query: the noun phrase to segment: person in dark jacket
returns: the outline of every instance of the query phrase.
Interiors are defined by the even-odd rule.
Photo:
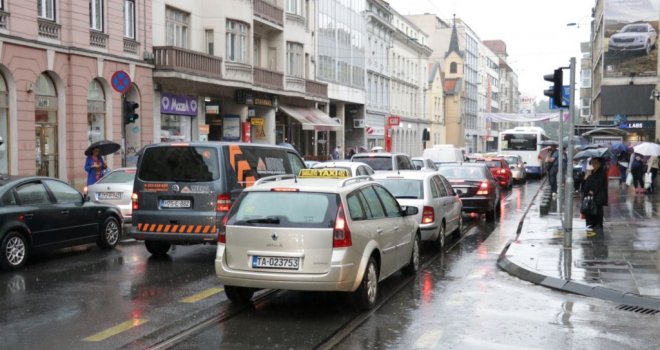
[[[608,196],[608,192],[607,188],[608,184],[608,180],[603,163],[603,158],[592,158],[586,173],[584,182],[582,188],[582,192],[583,196],[589,195],[593,196],[595,207],[596,205],[597,210],[595,215],[585,215],[586,221],[587,230],[597,230],[603,228],[603,207],[607,205]]]

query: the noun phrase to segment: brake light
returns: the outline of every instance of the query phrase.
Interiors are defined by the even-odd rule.
[[[88,194],[88,188],[86,185],[83,189],[83,194],[86,194],[84,195]]]
[[[220,228],[218,232],[218,243],[226,244],[226,226],[228,219],[229,215],[225,215],[222,221]]]
[[[505,174],[506,172],[506,170],[502,168],[502,169],[499,170],[500,175],[501,174]]]
[[[352,246],[351,233],[347,223],[346,218],[344,211],[343,205],[340,205],[337,215],[333,232],[333,248],[348,247]]]
[[[216,209],[217,212],[228,212],[231,208],[231,194],[229,193],[224,193],[220,194],[217,198]]]
[[[485,181],[481,183],[476,194],[479,195],[488,195],[489,193],[489,186],[488,182]]]
[[[137,210],[139,209],[138,198],[138,193],[132,193],[131,197],[132,209],[133,210]]]
[[[434,210],[432,207],[428,206],[424,206],[423,208],[422,223],[423,224],[433,223],[435,221]]]

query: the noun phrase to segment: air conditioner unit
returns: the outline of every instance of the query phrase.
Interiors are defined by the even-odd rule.
[[[354,119],[353,122],[353,127],[356,128],[365,128],[365,120],[363,119]]]

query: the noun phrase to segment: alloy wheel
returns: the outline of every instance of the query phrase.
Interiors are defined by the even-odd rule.
[[[25,242],[19,237],[15,236],[11,237],[7,243],[6,250],[5,254],[6,254],[7,261],[10,265],[15,266],[21,264],[25,258],[26,250]]]

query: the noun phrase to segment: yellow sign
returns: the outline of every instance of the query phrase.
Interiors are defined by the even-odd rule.
[[[263,126],[264,124],[264,118],[260,118],[254,117],[250,119],[250,121],[251,125],[255,125]]]
[[[207,124],[201,124],[203,125],[199,125],[199,133],[203,135],[208,135],[210,130],[209,125]]]
[[[298,175],[299,177],[316,178],[345,178],[350,177],[349,171],[345,169],[301,169]]]

